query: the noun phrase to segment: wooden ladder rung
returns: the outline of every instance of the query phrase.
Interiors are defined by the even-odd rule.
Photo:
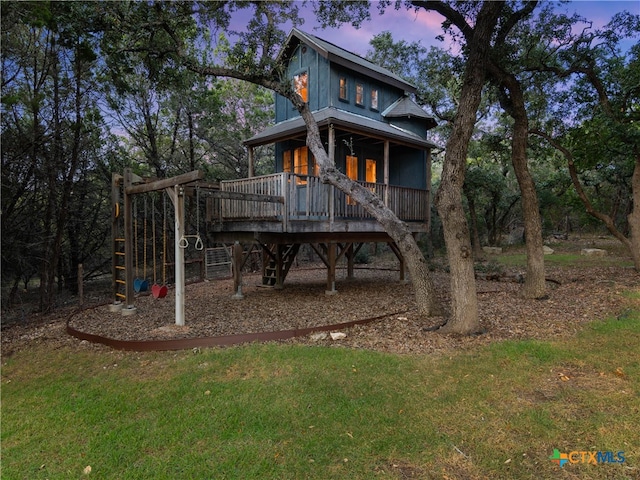
[[[126,297],[126,295],[119,293],[114,294],[117,295],[115,296],[121,298],[125,299]]]
[[[122,284],[126,284],[126,281],[125,280],[117,279],[116,278],[116,283]]]

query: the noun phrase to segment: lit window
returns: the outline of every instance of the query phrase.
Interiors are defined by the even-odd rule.
[[[339,81],[339,99],[342,100],[347,100],[348,91],[347,90],[347,80],[345,77],[341,77]]]
[[[373,109],[377,110],[378,108],[378,90],[376,89],[372,89],[371,92],[371,109]]]
[[[357,85],[356,83],[356,104],[359,105],[363,105],[364,103],[364,89],[363,85],[358,83]]]
[[[283,152],[283,171],[286,172],[292,172],[292,168],[291,151],[289,150]]]
[[[366,182],[372,183],[376,183],[377,178],[376,173],[376,161],[373,159],[366,159],[366,172],[365,170],[366,179],[365,177]]]
[[[294,88],[296,93],[301,97],[304,102],[308,101],[308,72],[304,72],[294,76]]]
[[[358,158],[355,156],[351,156],[347,155],[346,158],[346,174],[351,180],[358,181]],[[347,205],[354,205],[357,203],[349,196],[347,196]]]
[[[307,176],[309,171],[308,166],[308,149],[305,145],[304,147],[299,147],[294,150],[294,173]]]

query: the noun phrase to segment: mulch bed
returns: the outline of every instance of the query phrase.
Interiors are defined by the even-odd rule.
[[[284,341],[290,343],[341,346],[405,354],[443,352],[456,348],[466,348],[499,340],[527,338],[550,339],[574,334],[584,322],[621,313],[626,304],[621,292],[640,288],[640,277],[632,268],[608,267],[570,269],[564,268],[547,268],[548,298],[541,300],[526,300],[518,296],[520,285],[513,280],[518,272],[508,272],[497,281],[478,280],[477,287],[482,335],[463,337],[432,332],[428,330],[444,322],[445,318],[423,318],[417,314],[411,284],[398,282],[398,272],[391,269],[356,269],[355,279],[347,279],[345,270],[338,271],[336,296],[325,296],[325,269],[304,267],[291,270],[283,290],[260,287],[261,279],[258,275],[244,275],[243,300],[232,299],[232,280],[221,280],[188,285],[186,289],[185,326],[175,326],[175,301],[173,289],[165,299],[156,299],[149,295],[141,295],[136,300],[137,313],[131,317],[111,312],[108,305],[88,308],[73,315],[69,324],[79,331],[121,340],[139,340],[218,336],[243,333],[297,329],[378,317],[375,321],[343,330],[347,337],[334,341],[330,336],[309,335]],[[37,325],[17,325],[2,332],[2,348],[4,356],[30,342],[53,342],[76,345],[85,348],[99,348],[65,335],[64,328],[65,319],[58,316]],[[434,272],[434,278],[439,298],[446,310],[450,302],[448,273]]]

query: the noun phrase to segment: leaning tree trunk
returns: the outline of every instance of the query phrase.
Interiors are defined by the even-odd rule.
[[[307,144],[320,167],[320,174],[322,181],[330,184],[349,195],[379,222],[390,237],[394,240],[405,260],[413,284],[416,303],[419,311],[422,315],[433,316],[440,314],[440,309],[436,298],[434,286],[429,272],[427,263],[413,235],[406,225],[384,204],[382,200],[362,185],[350,179],[335,168],[326,152],[322,143],[318,127],[307,104],[298,101],[296,105],[307,126]]]

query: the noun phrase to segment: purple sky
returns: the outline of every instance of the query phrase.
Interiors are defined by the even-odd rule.
[[[303,14],[306,20],[301,29],[333,43],[344,48],[348,48],[363,57],[370,48],[369,42],[375,35],[387,30],[391,31],[395,41],[404,40],[408,42],[419,41],[426,47],[433,46],[445,47],[443,43],[434,38],[442,33],[441,25],[443,18],[439,14],[422,10],[416,13],[403,8],[397,11],[389,7],[383,16],[379,15],[376,8],[372,7],[371,21],[363,23],[361,29],[356,29],[349,25],[345,25],[337,29],[315,29],[318,25],[312,13],[312,8],[309,4],[306,8],[309,14]],[[594,27],[600,27],[608,23],[614,14],[626,10],[635,14],[640,14],[640,1],[636,0],[614,1],[574,1],[558,7],[559,10],[571,14],[575,12],[593,21]],[[626,48],[639,40],[635,39],[629,41],[625,44]]]

